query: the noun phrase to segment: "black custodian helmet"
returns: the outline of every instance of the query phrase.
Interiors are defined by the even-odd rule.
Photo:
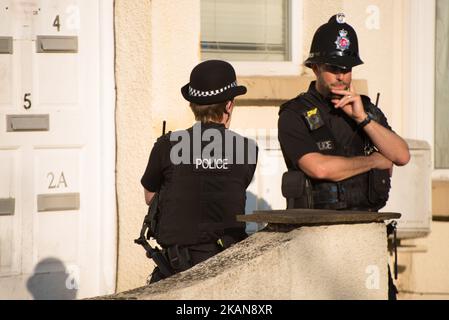
[[[246,86],[241,86],[237,84],[236,74],[234,68],[230,63],[220,60],[210,60],[199,63],[192,71],[190,77],[190,82],[181,88],[181,92],[184,98],[190,102],[201,105],[206,105],[224,102],[232,99],[237,96],[246,94],[247,90]]]
[[[328,22],[318,28],[314,35],[309,56],[304,65],[310,68],[314,64],[323,64],[321,63],[337,66],[343,69],[348,69],[364,63],[359,56],[359,52],[357,35],[355,31],[350,25],[345,22],[345,15],[341,13],[332,16]]]

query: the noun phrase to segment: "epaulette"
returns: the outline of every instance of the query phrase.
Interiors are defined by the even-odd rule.
[[[302,107],[306,108],[306,107],[303,102],[304,102],[304,98],[306,94],[307,93],[302,93],[300,94],[294,98],[287,101],[280,106],[280,109],[279,114],[286,109],[292,108],[291,109],[294,111],[299,111],[298,108],[298,107]]]
[[[157,142],[166,141],[170,142],[168,141],[170,141],[170,136],[172,132],[170,130],[169,132],[160,136],[157,140]]]

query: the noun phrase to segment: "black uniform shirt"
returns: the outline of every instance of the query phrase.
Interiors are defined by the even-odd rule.
[[[172,176],[173,168],[172,164],[170,160],[170,148],[171,146],[169,140],[161,137],[155,143],[151,151],[147,166],[143,176],[141,180],[141,183],[145,189],[151,192],[158,192],[161,187],[163,182],[170,182]]]
[[[171,144],[169,140],[161,137],[155,143],[150,155],[148,163],[144,174],[141,180],[141,183],[145,189],[151,192],[159,192],[163,184],[168,184],[171,182],[173,171],[173,165],[170,159]],[[244,164],[247,168],[246,175],[241,178],[245,180],[246,188],[251,183],[256,167],[256,163],[252,164]],[[223,124],[214,123],[208,122],[210,123],[202,123],[201,126],[202,131],[209,129],[218,129],[224,136],[224,132],[227,130]],[[245,143],[252,143],[246,138],[244,138]],[[245,159],[248,159],[248,155],[245,153]],[[203,147],[207,142],[203,142]],[[256,161],[257,159],[257,153],[256,156]]]
[[[297,99],[293,99],[282,106],[279,113],[278,128],[278,137],[286,164],[289,170],[298,170],[298,160],[305,155],[309,153],[321,153],[316,141],[312,136],[303,116],[304,106],[298,104]],[[343,149],[347,146],[351,145],[353,150],[360,150],[363,156],[364,140],[362,132],[355,134],[357,127],[356,122],[339,109],[335,109],[334,105],[329,99],[325,99],[315,88],[316,81],[313,81],[310,85],[308,92],[318,102],[316,106],[319,110],[322,118],[325,124],[333,134],[337,144]],[[377,107],[377,111],[375,115],[376,121],[391,130],[384,115]]]

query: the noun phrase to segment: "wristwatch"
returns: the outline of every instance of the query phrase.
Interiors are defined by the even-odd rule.
[[[362,129],[367,125],[374,119],[372,115],[368,111],[367,116],[363,121],[359,123],[358,128],[358,129]]]

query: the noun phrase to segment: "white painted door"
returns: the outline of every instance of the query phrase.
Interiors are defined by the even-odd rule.
[[[11,46],[12,50],[3,49],[0,55],[0,299],[71,299],[94,296],[113,292],[115,285],[115,264],[116,252],[115,229],[113,153],[109,148],[114,145],[113,120],[113,83],[112,44],[112,1],[88,0],[0,0],[0,42],[0,48]]]
[[[257,143],[259,152],[258,157],[258,162],[253,179],[247,190],[246,197],[246,203],[245,214],[251,214],[255,211],[272,210],[282,210],[286,209],[286,200],[283,196],[281,191],[283,173],[287,171],[278,139],[277,129],[258,129],[256,133],[252,130],[243,131],[239,130],[239,133],[256,141]],[[267,225],[263,223],[247,223],[246,232],[251,234],[264,228]]]

